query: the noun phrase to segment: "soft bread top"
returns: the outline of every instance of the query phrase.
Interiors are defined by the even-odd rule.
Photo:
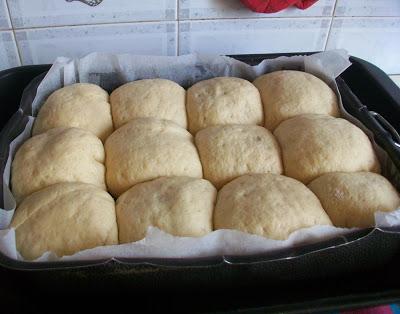
[[[116,220],[114,200],[107,192],[91,184],[77,183],[58,183],[45,188],[25,198],[16,210],[11,225],[15,230],[17,249],[24,258],[32,260],[37,258],[47,251],[52,251],[59,256],[70,255],[82,250],[104,245],[118,244],[118,236]]]
[[[12,192],[18,201],[24,197],[43,188],[56,183],[65,182],[77,182],[90,183],[96,185],[102,189],[106,190],[105,179],[104,152],[104,148],[100,139],[90,132],[82,129],[74,128],[55,128],[26,140],[18,150],[13,161],[11,174]]]
[[[251,83],[243,79],[232,77],[219,77],[198,82],[188,89],[187,94],[187,110],[189,126],[189,131],[193,134],[202,129],[210,126],[230,124],[248,124],[261,125],[263,122],[263,110],[260,95],[256,87]]]
[[[116,207],[119,230],[119,238],[121,243],[136,241],[145,237],[148,227],[152,226],[157,227],[166,232],[176,236],[182,236],[193,237],[202,236],[212,231],[212,217],[215,200],[217,192],[211,183],[203,179],[199,179],[186,177],[165,177],[138,184],[132,187],[118,198]]]
[[[164,79],[143,79],[124,84],[112,92],[110,99],[114,124],[116,129],[135,118],[148,118],[146,117],[161,119],[170,120],[185,128],[187,127],[187,121],[185,103],[186,91],[179,85],[172,81]]]
[[[306,183],[325,173],[342,171],[347,172],[365,171],[380,172],[379,164],[370,140],[364,132],[353,124],[346,120],[325,115],[308,114],[294,117],[281,123],[276,129],[274,133],[281,147],[284,166],[284,174]]]
[[[274,173],[281,174],[283,170],[280,153],[280,149],[276,140],[272,134],[266,129],[260,126],[252,125],[226,125],[220,126],[209,127],[200,131],[196,135],[195,140],[200,156],[203,168],[204,178],[211,181],[217,188],[221,188],[224,184],[241,175],[252,173]]]
[[[113,196],[117,197],[134,185],[138,183],[154,179],[163,176],[186,176],[198,178],[202,178],[202,168],[198,154],[193,142],[193,137],[189,132],[171,121],[154,119],[155,118],[142,118],[133,120],[115,131],[107,140],[105,144],[107,174],[106,172],[107,184],[109,190]]]
[[[273,239],[282,240],[286,239],[291,233],[299,229],[309,227],[316,225],[331,225],[331,222],[321,205],[318,199],[307,187],[297,180],[280,175],[274,174],[255,174],[241,176],[227,184],[219,191],[214,214],[214,225],[215,229],[234,229],[253,234],[264,236]]]
[[[367,172],[358,172],[352,173],[337,172],[325,174],[314,180],[309,184],[309,188],[316,194],[335,226],[340,227],[370,227],[374,226],[375,220],[374,215],[376,211],[387,212],[397,209],[400,205],[400,199],[396,190],[387,179],[378,174]]]
[[[50,95],[40,109],[33,127],[32,134],[35,135],[45,132],[50,129],[60,127],[75,127],[84,129],[91,132],[103,141],[113,132],[113,126],[110,107],[108,100],[109,97],[107,92],[97,85],[86,83],[78,83],[69,85],[57,90]]]
[[[264,108],[265,122],[265,127],[270,130],[274,130],[281,122],[292,117],[303,114],[323,114],[330,115],[335,117],[339,117],[338,102],[337,97],[333,91],[325,82],[313,75],[306,72],[286,70],[268,73],[259,77],[253,82],[260,92]]]

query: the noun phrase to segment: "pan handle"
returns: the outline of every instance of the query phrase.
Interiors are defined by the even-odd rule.
[[[400,136],[396,129],[381,115],[378,113],[374,111],[369,111],[369,112],[373,117],[385,130],[389,132],[392,137],[393,140],[395,145],[399,147],[400,147]]]

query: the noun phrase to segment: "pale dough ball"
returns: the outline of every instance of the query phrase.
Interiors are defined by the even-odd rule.
[[[213,185],[206,180],[186,177],[164,177],[155,180],[135,185],[119,197],[116,203],[116,208],[119,231],[119,239],[121,243],[137,241],[145,237],[148,227],[153,226],[173,235],[177,236],[192,237],[197,237],[202,236],[212,231],[212,216],[217,192]]]
[[[200,131],[196,134],[195,140],[199,153],[203,168],[204,178],[212,182],[218,189],[228,182],[237,177],[245,174],[254,173],[274,173],[281,174],[283,170],[280,154],[280,149],[274,136],[267,130],[261,126],[251,125],[227,125],[223,126],[216,126],[207,128]]]
[[[76,128],[55,128],[31,138],[24,142],[17,152],[12,164],[12,173],[11,178],[13,194],[18,201],[28,195],[50,185],[61,182],[77,182],[90,183],[106,190],[105,181],[104,152],[104,148],[100,139],[88,131]]]
[[[371,143],[366,134],[356,126],[346,120],[325,115],[301,115],[285,121],[280,124],[274,133],[281,147],[285,174],[298,180],[307,183],[324,173],[341,171],[348,172],[365,171],[380,172],[379,164]]]
[[[172,81],[164,79],[144,79],[124,84],[112,92],[110,98],[112,112],[115,128],[119,128],[124,124],[136,118],[144,118],[148,117],[161,119],[170,120],[185,128],[187,127],[187,121],[185,104],[186,92],[184,88]]]
[[[190,132],[194,134],[198,131],[209,126],[229,124],[250,124],[261,125],[263,122],[263,110],[260,95],[256,87],[251,83],[246,80],[234,77],[219,77],[198,82],[188,89],[187,94],[187,109],[189,128]]]
[[[260,76],[253,82],[260,92],[264,108],[265,127],[273,131],[281,122],[292,117],[303,114],[325,114],[339,117],[338,102],[337,97],[331,88],[323,81],[315,76],[305,72],[288,70],[283,70],[270,73]]]
[[[55,252],[58,256],[71,255],[82,250],[104,245],[118,244],[118,233],[116,221],[114,200],[107,192],[91,184],[77,183],[59,183],[40,190],[25,198],[16,210],[11,225],[15,230],[17,249],[24,258],[31,260],[38,258],[47,251]]]
[[[93,133],[103,141],[113,132],[113,126],[110,107],[108,100],[109,97],[107,92],[97,85],[85,83],[79,83],[66,86],[52,93],[47,99],[40,109],[33,127],[32,134],[35,135],[42,133],[50,129],[60,127],[75,127],[84,129]]]
[[[214,229],[234,229],[252,234],[264,236],[272,239],[281,240],[287,239],[290,234],[299,229],[309,227],[316,225],[331,225],[331,222],[321,205],[318,199],[307,187],[300,182],[291,178],[275,174],[253,174],[241,176],[237,178],[226,185],[219,191],[216,205],[214,213]]]
[[[106,166],[107,170],[106,175],[108,188],[112,195],[117,197],[134,185],[141,182],[151,180],[163,176],[185,176],[198,178],[202,178],[202,168],[198,154],[193,142],[193,137],[189,132],[170,121],[150,118],[142,118],[133,120],[115,131],[107,140],[105,144],[106,156]]]
[[[333,223],[336,227],[370,227],[375,225],[374,213],[378,211],[386,212],[396,210],[400,205],[400,199],[396,190],[387,179],[378,174],[367,172],[346,173],[342,172],[325,174],[309,183],[309,188],[316,194]]]

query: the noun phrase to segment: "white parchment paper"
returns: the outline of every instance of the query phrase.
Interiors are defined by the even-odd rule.
[[[219,76],[236,76],[252,81],[258,76],[268,72],[285,69],[303,70],[319,77],[329,84],[338,93],[335,78],[350,65],[346,50],[335,50],[308,56],[282,57],[271,60],[265,60],[255,67],[227,57],[200,55],[191,55],[175,57],[164,57],[121,55],[94,53],[80,59],[58,58],[44,79],[37,88],[37,93],[32,104],[23,104],[23,108],[31,107],[33,116],[35,116],[46,98],[54,91],[64,86],[78,82],[87,82],[97,84],[110,92],[120,85],[134,80],[148,78],[163,78],[172,80],[186,88],[198,81]],[[273,240],[233,230],[218,230],[199,238],[175,237],[153,227],[149,228],[145,239],[134,243],[99,247],[82,251],[70,256],[58,257],[53,253],[47,252],[36,261],[79,260],[94,260],[107,258],[148,257],[181,258],[226,255],[244,255],[264,252],[312,243],[344,235],[357,229],[338,228],[330,226],[315,226],[293,232],[286,241]],[[16,249],[14,229],[8,229],[15,207],[15,202],[9,188],[11,162],[16,150],[30,135],[34,117],[30,118],[24,130],[10,145],[10,152],[8,162],[2,177],[3,181],[5,206],[0,211],[0,235],[0,251],[13,259],[22,260]],[[387,155],[373,140],[372,134],[357,120],[348,114],[341,105],[342,116],[361,127],[373,142],[382,166],[383,174],[390,178],[393,167]],[[400,209],[390,213],[376,213],[376,226],[380,228],[400,226]],[[29,92],[35,93],[36,89]]]

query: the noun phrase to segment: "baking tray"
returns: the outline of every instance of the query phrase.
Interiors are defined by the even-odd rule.
[[[204,310],[223,311],[231,309],[256,309],[270,312],[285,310],[302,311],[323,310],[387,302],[400,299],[399,285],[395,279],[399,278],[400,271],[396,270],[400,261],[400,235],[396,233],[385,233],[379,230],[364,229],[349,236],[289,250],[246,257],[217,257],[181,260],[177,259],[129,259],[89,262],[35,263],[15,262],[0,254],[0,273],[11,280],[33,287],[36,293],[58,294],[75,292],[123,294],[130,291],[150,293],[159,295],[178,290],[181,295],[177,298],[170,297],[166,302],[178,308],[192,302],[196,298],[191,292],[196,289],[199,297],[205,289],[209,293],[194,309],[200,312]],[[382,71],[366,61],[352,57],[352,66],[342,74],[338,82],[346,108],[373,131],[379,144],[387,150],[394,163],[399,165],[399,155],[395,130],[399,130],[400,112],[400,90]],[[21,131],[14,127],[17,121],[25,118],[17,110],[25,87],[36,77],[49,69],[49,65],[19,67],[0,72],[1,126],[1,141],[9,141]],[[273,58],[281,55],[243,55],[234,57],[250,64],[255,64],[266,58]],[[225,301],[220,291],[228,292],[231,296]],[[146,302],[146,297],[142,297],[136,301]],[[377,113],[371,115],[370,109]]]

